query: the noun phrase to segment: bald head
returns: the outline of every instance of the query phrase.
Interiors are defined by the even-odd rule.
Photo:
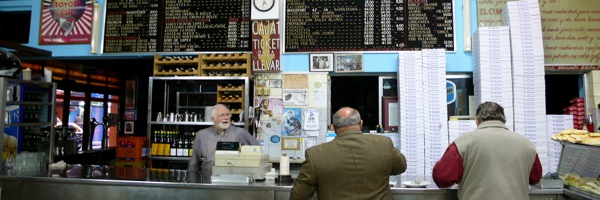
[[[360,118],[360,113],[356,110],[352,108],[348,107],[344,107],[340,109],[333,115],[332,120],[333,125],[336,132],[341,130],[339,129],[355,128],[359,130],[361,129],[362,123],[361,116]]]

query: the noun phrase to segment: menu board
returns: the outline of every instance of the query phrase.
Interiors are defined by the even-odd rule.
[[[354,51],[384,51],[415,50],[437,48],[443,48],[449,51],[454,51],[454,31],[453,8],[452,0],[314,0],[286,0],[285,19],[285,52]]]
[[[187,52],[216,51],[251,51],[250,40],[250,0],[204,0],[200,1],[182,0],[106,0],[106,8],[105,27],[103,53],[162,52]]]

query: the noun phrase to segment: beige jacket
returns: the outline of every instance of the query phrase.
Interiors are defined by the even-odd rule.
[[[529,176],[536,157],[536,151],[533,144],[523,136],[507,129],[503,122],[497,121],[487,121],[480,124],[476,130],[466,133],[462,135],[454,141],[463,160],[464,169],[461,182],[458,191],[458,199],[465,200],[471,199],[476,200],[486,199],[487,200],[500,199],[504,200],[508,199],[513,200],[529,199]]]

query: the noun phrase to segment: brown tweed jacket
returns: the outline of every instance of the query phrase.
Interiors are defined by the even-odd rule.
[[[394,148],[391,139],[382,136],[363,134],[358,130],[347,130],[338,134],[334,140],[307,149],[305,153],[306,159],[298,176],[295,180],[290,195],[290,199],[311,199],[316,191],[319,200],[338,199],[350,200],[355,199],[392,199],[389,187],[389,177],[404,172],[407,167],[405,157],[398,149]]]

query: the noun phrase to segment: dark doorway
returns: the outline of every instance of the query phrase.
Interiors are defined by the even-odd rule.
[[[354,108],[359,111],[363,120],[363,127],[367,127],[371,130],[375,130],[376,126],[379,122],[378,109],[379,104],[377,100],[381,98],[378,95],[378,76],[331,76],[331,112],[332,114],[342,107],[348,106]]]
[[[580,82],[583,75],[570,75],[556,74],[554,75],[545,75],[546,93],[546,113],[550,115],[551,114],[565,114],[565,110],[564,112],[563,109],[571,105],[570,100],[576,97],[579,97],[581,85]]]

